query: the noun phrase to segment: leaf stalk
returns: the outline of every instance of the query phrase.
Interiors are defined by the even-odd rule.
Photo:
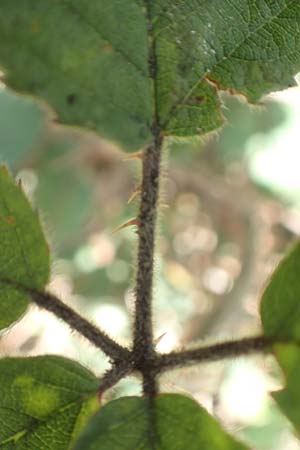
[[[98,348],[102,350],[113,362],[118,362],[126,360],[130,355],[130,351],[117,343],[104,332],[94,325],[71,308],[53,295],[46,292],[40,292],[29,289],[25,289],[30,295],[34,303],[54,314],[59,318],[63,320],[74,330],[78,332]]]
[[[226,341],[208,346],[175,352],[159,356],[157,360],[157,364],[159,372],[175,369],[179,367],[194,365],[201,363],[212,362],[230,358],[251,355],[257,353],[263,353],[271,350],[272,346],[275,342],[271,339],[264,336],[258,336],[254,337],[249,337],[237,340]]]
[[[156,392],[155,383],[151,378],[148,365],[155,354],[152,323],[152,300],[155,236],[159,190],[160,168],[162,145],[162,137],[157,133],[153,142],[144,150],[143,159],[143,169],[140,208],[138,219],[138,255],[135,291],[136,300],[135,305],[134,334],[133,351],[136,364],[142,372],[144,377],[144,392],[152,395]]]

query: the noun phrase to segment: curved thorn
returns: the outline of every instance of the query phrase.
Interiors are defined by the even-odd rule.
[[[130,161],[135,159],[142,160],[143,154],[143,152],[137,152],[135,153],[134,153],[124,158],[123,161]]]
[[[141,186],[138,186],[133,192],[130,196],[127,202],[127,204],[130,204],[141,192]]]
[[[119,226],[112,231],[112,234],[114,234],[121,230],[130,226],[139,226],[138,219],[136,218],[132,218],[123,224]]]

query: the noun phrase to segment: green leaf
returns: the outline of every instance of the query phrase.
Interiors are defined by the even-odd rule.
[[[58,113],[60,118],[64,123],[85,126],[120,142],[126,147],[137,148],[150,138],[150,128],[152,117],[152,106],[148,73],[148,46],[147,27],[144,13],[139,1],[118,0],[117,2],[109,0],[96,1],[74,0],[49,0],[38,2],[30,0],[2,0],[0,7],[0,63],[6,67],[6,80],[9,85],[18,90],[33,93],[45,99]]]
[[[258,101],[263,94],[295,84],[292,77],[300,68],[300,3],[296,0],[268,0],[257,2],[250,0],[189,0],[185,1],[163,0],[144,1],[140,0],[94,1],[74,0],[36,2],[31,0],[2,0],[0,7],[0,62],[5,69],[6,82],[15,89],[35,94],[46,100],[57,112],[64,123],[85,126],[96,131],[130,149],[141,147],[150,140],[152,122],[157,121],[165,134],[184,136],[206,133],[220,126],[223,121],[218,93],[220,89],[243,94],[252,102]]]
[[[275,337],[277,341],[282,340],[291,340],[300,341],[300,304],[299,300],[300,296],[300,245],[298,242],[295,247],[284,257],[273,274],[268,285],[263,293],[261,305],[261,316],[264,329],[266,336]]]
[[[49,250],[40,225],[38,214],[34,211],[22,190],[21,186],[18,186],[8,172],[6,168],[2,166],[0,170],[0,280],[0,329],[8,326],[19,318],[26,310],[30,299],[26,293],[7,283],[8,281],[18,285],[33,289],[42,290],[48,281],[50,271]]]
[[[153,2],[151,7],[157,36],[158,74],[158,105],[160,120],[168,133],[183,135],[210,131],[219,126],[222,120],[219,108],[218,90],[223,89],[244,94],[250,102],[257,102],[262,95],[273,90],[281,89],[295,83],[292,78],[300,68],[300,50],[297,43],[300,37],[300,3],[296,1],[279,0],[275,1],[271,0],[256,2],[252,0],[241,0],[233,2],[228,0],[182,1],[165,0]]]
[[[244,445],[236,441],[226,433],[212,417],[192,399],[177,394],[166,394],[158,396],[150,410],[148,400],[137,397],[125,397],[109,403],[98,412],[91,420],[76,444],[73,450],[130,450],[134,449],[147,450],[169,450],[173,449],[180,450],[247,450]]]
[[[277,392],[273,392],[272,395],[278,404],[283,413],[286,415],[293,424],[298,433],[300,433],[300,407],[299,409],[300,401],[299,379],[300,367],[300,350],[299,346],[291,344],[285,344],[283,345],[276,345],[274,349],[274,353],[284,372],[286,380],[286,385],[285,389]]]
[[[299,378],[300,368],[300,348],[299,346],[300,336],[300,245],[298,242],[287,255],[283,259],[280,263],[272,276],[268,285],[263,293],[261,307],[261,316],[264,329],[266,336],[274,338],[277,342],[281,340],[295,341],[295,344],[287,343],[274,345],[273,352],[286,377],[286,388],[282,391],[273,393],[274,398],[283,412],[292,422],[299,433],[300,431],[300,411],[299,407],[300,403]]]
[[[52,356],[24,358],[7,358],[0,360],[0,447],[4,450],[67,450],[90,416],[99,408],[95,394],[97,390],[98,382],[93,374],[75,362],[64,358]]]

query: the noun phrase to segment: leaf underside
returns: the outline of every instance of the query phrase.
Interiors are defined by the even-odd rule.
[[[42,290],[47,282],[49,277],[50,270],[49,253],[49,249],[42,231],[38,215],[32,208],[23,191],[21,186],[18,186],[5,167],[1,166],[0,171],[0,282],[0,329],[8,326],[19,318],[26,310],[30,299],[28,295],[16,287],[7,283],[9,281],[17,285],[33,289]]]
[[[155,120],[166,135],[188,136],[206,133],[219,127],[223,121],[220,109],[219,88],[245,95],[251,103],[257,102],[263,94],[295,85],[293,77],[300,68],[300,4],[298,0],[241,0],[233,2],[229,0],[154,0],[150,2],[139,0],[103,0],[87,2],[83,0],[46,0],[39,2],[32,0],[2,0],[0,6],[0,66],[4,69],[6,83],[17,90],[37,95],[48,102],[58,114],[63,123],[87,127],[118,143],[125,149],[134,150],[146,144],[152,138],[151,126]]]
[[[1,398],[0,413],[0,448],[4,450],[67,450],[89,418],[98,408],[95,392],[98,386],[97,379],[87,370],[75,362],[59,357],[47,356],[32,358],[12,358],[0,360],[0,394]]]
[[[130,450],[134,449],[145,450],[187,450],[246,450],[246,447],[229,436],[211,416],[192,399],[177,394],[164,394],[158,396],[150,408],[147,399],[136,397],[125,397],[109,403],[100,410],[91,420],[76,444],[73,450]]]

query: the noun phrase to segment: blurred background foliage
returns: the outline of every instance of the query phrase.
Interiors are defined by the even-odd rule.
[[[260,107],[249,106],[242,98],[223,96],[223,113],[228,122],[223,130],[206,139],[170,140],[164,164],[165,174],[161,198],[155,292],[155,332],[159,351],[166,352],[195,341],[205,343],[260,333],[259,296],[271,271],[300,231],[299,120],[300,89],[295,88],[265,98]],[[139,187],[140,161],[125,161],[125,155],[119,149],[92,134],[75,129],[61,127],[44,105],[6,90],[3,85],[0,91],[0,158],[22,182],[28,196],[39,210],[53,254],[53,274],[49,288],[67,303],[71,304],[121,342],[129,344],[131,336],[136,243],[136,230],[127,228],[113,235],[113,229],[137,214],[137,200],[127,203],[133,191]],[[196,368],[187,368],[169,373],[162,378],[162,390],[190,393],[224,424],[226,428],[242,438],[257,450],[295,450],[300,449],[287,423],[267,393],[282,386],[282,376],[272,357],[251,357],[234,361],[209,364]],[[62,354],[80,361],[101,375],[108,366],[107,360],[50,314],[32,306],[20,322],[1,336],[0,347],[1,355]],[[140,391],[138,381],[127,379],[105,395],[107,399]]]

